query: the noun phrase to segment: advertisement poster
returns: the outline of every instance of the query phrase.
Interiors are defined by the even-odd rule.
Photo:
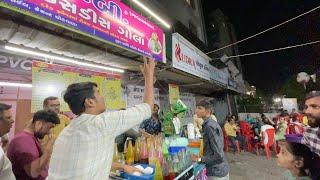
[[[152,57],[157,61],[165,63],[166,61],[165,48],[165,36],[162,30],[146,18],[137,13],[124,4],[119,1],[105,0],[23,0],[4,0],[0,2],[0,6],[5,7],[32,17],[43,20],[47,22],[79,33],[111,44],[131,51],[145,56]]]
[[[185,124],[189,123],[193,123],[193,115],[195,114],[196,106],[196,102],[195,95],[191,93],[180,93],[180,98],[183,103],[188,107],[188,111],[184,114],[183,123]]]
[[[136,105],[140,104],[144,102],[143,100],[144,96],[144,86],[140,86],[128,85],[127,88],[127,108],[132,107]],[[154,94],[155,98],[154,100],[155,104],[160,105],[159,96],[159,89],[155,88],[154,90]]]
[[[68,105],[63,101],[63,95],[68,86],[73,83],[84,82],[93,82],[97,83],[100,92],[105,98],[106,107],[110,110],[122,108],[125,103],[122,100],[120,75],[116,74],[111,74],[105,73],[95,72],[73,67],[51,64],[46,63],[37,61],[33,61],[32,66],[32,104],[31,111],[35,112],[42,109],[43,100],[47,97],[51,96],[55,96],[59,98],[61,105],[61,111],[69,111]]]
[[[174,84],[169,84],[169,98],[170,104],[172,104],[176,102],[176,101],[180,99],[180,97],[179,86],[178,86]]]

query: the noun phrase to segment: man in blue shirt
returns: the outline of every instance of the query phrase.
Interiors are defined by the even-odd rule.
[[[142,132],[143,133],[145,132],[152,135],[158,135],[161,131],[161,122],[160,122],[158,114],[159,110],[159,106],[156,104],[154,104],[154,108],[153,110],[152,117],[143,121],[140,125],[140,129]]]
[[[259,126],[257,125],[259,125],[256,119],[252,118],[250,114],[247,114],[247,118],[244,120],[249,123],[251,128],[254,132],[256,137],[259,137],[260,133],[259,130]]]
[[[204,154],[202,158],[200,158],[194,155],[192,156],[193,161],[197,161],[206,165],[208,180],[229,180],[229,174],[230,168],[224,153],[223,149],[224,145],[223,138],[223,132],[220,126],[217,122],[212,120],[211,116],[212,104],[208,101],[202,101],[197,104],[197,108],[196,111],[197,117],[202,118],[204,121],[202,127],[203,132],[204,150]]]
[[[252,118],[250,114],[247,114],[247,118],[244,120],[247,122],[251,125],[255,125],[256,124],[256,120],[253,118]]]

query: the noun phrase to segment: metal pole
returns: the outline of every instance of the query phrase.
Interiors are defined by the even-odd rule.
[[[230,116],[232,114],[231,109],[230,99],[229,98],[229,94],[227,92],[227,101],[229,114]]]

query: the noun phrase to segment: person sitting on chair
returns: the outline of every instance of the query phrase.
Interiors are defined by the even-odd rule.
[[[225,123],[224,127],[226,134],[227,135],[229,140],[231,143],[232,147],[234,150],[235,153],[236,151],[236,141],[239,141],[240,144],[242,149],[244,149],[246,144],[245,139],[243,136],[239,135],[237,135],[237,131],[238,133],[240,132],[240,128],[236,125],[235,120],[232,118],[228,118],[228,122]]]

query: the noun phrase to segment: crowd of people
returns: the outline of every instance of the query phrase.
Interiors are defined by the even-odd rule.
[[[104,96],[100,94],[98,85],[91,82],[77,83],[69,85],[63,97],[64,101],[68,104],[70,109],[76,116],[72,121],[60,112],[60,103],[58,97],[47,97],[43,103],[43,109],[36,112],[23,131],[16,134],[9,143],[2,143],[0,150],[0,179],[10,180],[15,179],[60,180],[64,179],[68,180],[109,179],[110,168],[123,170],[129,173],[139,170],[131,166],[111,161],[114,141],[120,145],[119,149],[123,150],[124,142],[127,137],[135,138],[141,135],[149,136],[161,133],[161,121],[158,116],[159,106],[154,104],[154,75],[155,61],[145,59],[141,70],[145,79],[144,103],[131,108],[110,112],[106,111]],[[275,129],[275,139],[279,148],[278,159],[278,165],[288,170],[284,176],[299,179],[320,179],[319,173],[320,137],[320,91],[312,91],[307,95],[303,115],[293,110],[291,115],[284,111],[275,119],[271,119],[263,114],[258,118],[254,118],[249,115],[243,120],[237,120],[236,116],[228,116],[222,126],[217,121],[210,101],[204,100],[197,103],[194,125],[197,130],[201,132],[204,144],[203,156],[192,155],[192,160],[206,165],[208,180],[228,180],[230,176],[230,168],[224,150],[226,136],[235,152],[239,143],[240,149],[245,150],[249,141],[241,132],[241,121],[246,122],[253,135],[252,142],[268,141],[264,135],[268,129]],[[5,136],[10,130],[14,122],[11,113],[11,106],[0,103],[0,136]],[[286,136],[291,133],[297,136]],[[290,129],[292,124],[294,128]]]
[[[280,114],[272,119],[263,114],[258,117],[252,117],[249,113],[246,118],[242,120],[238,120],[235,116],[227,116],[223,125],[220,126],[215,118],[210,118],[213,114],[213,109],[208,110],[206,117],[198,113],[198,109],[206,106],[201,105],[197,105],[196,117],[194,117],[194,123],[196,127],[200,127],[203,134],[204,143],[209,141],[205,147],[204,153],[209,152],[208,156],[203,159],[210,157],[212,162],[203,161],[208,167],[214,168],[213,171],[209,168],[208,175],[212,175],[213,179],[228,179],[229,174],[217,174],[217,173],[230,171],[229,166],[226,161],[218,166],[212,166],[213,161],[220,163],[224,156],[223,151],[224,144],[223,139],[225,135],[228,141],[227,146],[230,144],[235,153],[237,150],[237,144],[238,142],[241,150],[247,150],[247,143],[252,143],[254,147],[258,143],[267,144],[268,140],[267,130],[274,130],[274,138],[277,148],[277,165],[288,170],[284,174],[284,179],[320,179],[320,132],[319,128],[320,124],[320,91],[312,91],[306,95],[305,106],[303,112],[299,113],[294,108],[290,114],[286,110],[282,110]],[[240,126],[244,121],[252,132],[252,139],[245,138],[242,134]],[[208,120],[212,132],[204,132]]]
[[[227,116],[224,126],[224,130],[230,144],[235,153],[236,151],[236,141],[239,142],[241,150],[246,150],[246,144],[250,143],[254,146],[258,143],[267,144],[270,139],[268,141],[268,136],[267,131],[271,129],[274,133],[274,139],[277,152],[278,162],[279,166],[288,170],[284,175],[285,179],[320,179],[320,162],[319,158],[320,154],[320,132],[319,128],[320,124],[320,91],[313,91],[308,93],[306,97],[304,110],[300,113],[294,108],[290,114],[286,110],[282,110],[280,114],[272,119],[263,114],[259,116],[253,117],[249,114],[247,114],[246,118],[238,121],[235,116]],[[252,138],[246,138],[242,135],[245,130],[240,128],[239,124],[243,123],[245,123],[250,130],[252,135]]]

